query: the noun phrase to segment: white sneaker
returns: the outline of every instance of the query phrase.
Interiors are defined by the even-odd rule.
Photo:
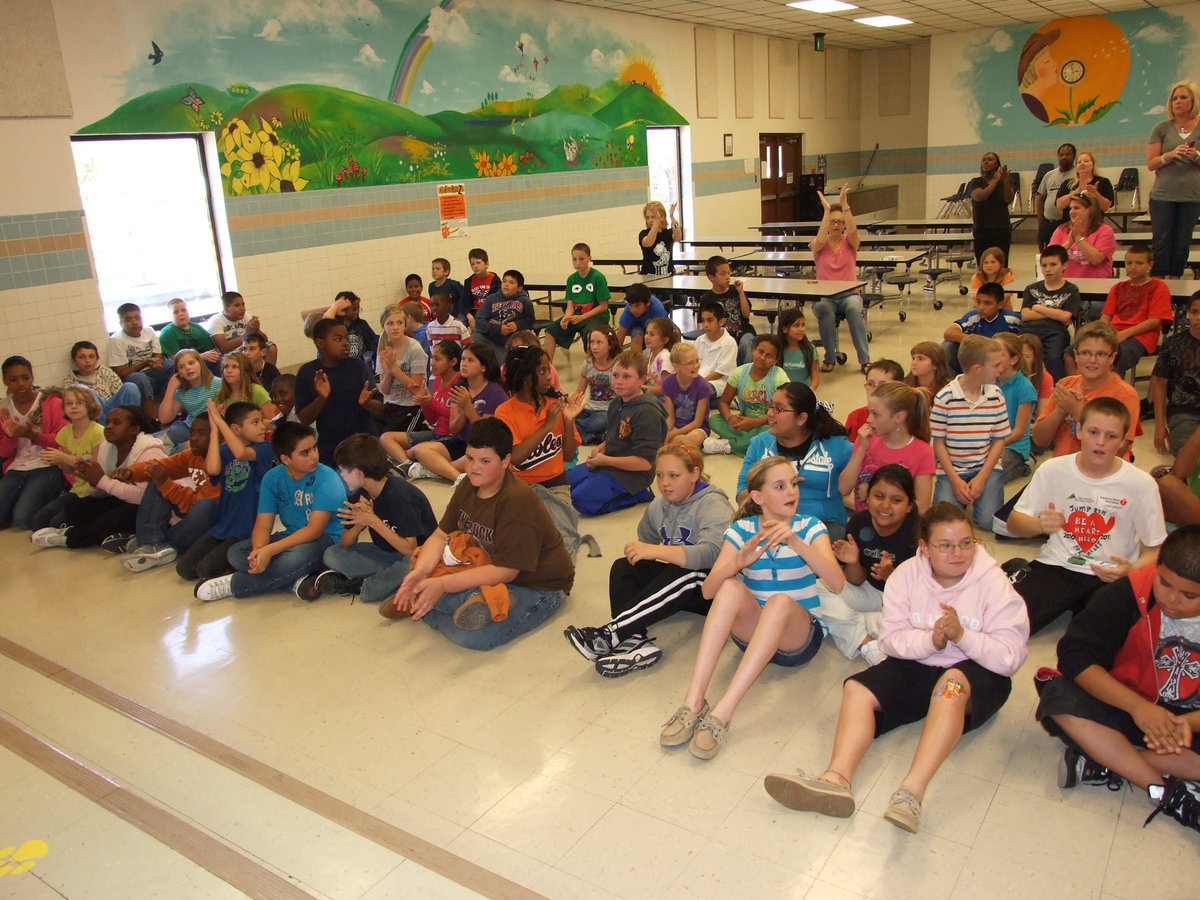
[[[885,653],[881,650],[880,645],[878,640],[872,640],[860,646],[860,655],[869,665],[873,666],[878,664],[887,658]]]
[[[436,479],[440,477],[434,473],[420,463],[413,461],[406,474],[407,480],[430,479]]]
[[[30,539],[33,544],[40,547],[61,547],[66,545],[66,532],[70,526],[59,526],[39,529],[32,534]]]
[[[136,573],[169,564],[177,559],[177,551],[172,546],[143,545],[122,557],[121,562],[122,567],[129,572]]]
[[[452,486],[456,489],[463,480],[467,478],[467,473],[464,472],[457,476]]]
[[[702,450],[704,454],[712,455],[731,454],[731,445],[728,440],[718,437],[707,437],[702,444]]]
[[[232,574],[210,579],[199,583],[194,587],[194,595],[199,599],[205,602],[209,602],[233,596],[231,584],[233,575]]]

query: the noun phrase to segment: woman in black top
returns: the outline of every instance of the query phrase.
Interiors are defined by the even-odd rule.
[[[972,201],[974,253],[978,266],[982,252],[990,247],[1000,247],[1008,257],[1011,241],[1011,229],[1008,209],[1014,198],[1014,192],[1007,167],[1001,165],[998,155],[988,151],[982,156],[980,175],[969,182],[968,187]]]
[[[1083,193],[1090,193],[1097,201],[1102,212],[1107,211],[1115,203],[1115,194],[1111,180],[1097,174],[1095,156],[1089,151],[1080,151],[1077,158],[1075,176],[1060,184],[1055,203],[1060,210],[1067,210],[1072,196],[1078,196]]]

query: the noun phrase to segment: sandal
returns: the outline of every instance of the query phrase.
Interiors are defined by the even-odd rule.
[[[828,373],[833,371],[835,367],[833,362],[826,361],[821,363],[820,370],[823,373]]]

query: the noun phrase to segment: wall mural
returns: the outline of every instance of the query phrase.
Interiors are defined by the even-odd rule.
[[[976,107],[978,133],[982,141],[1046,140],[1046,128],[1085,128],[1089,133],[1102,136],[1145,135],[1166,114],[1165,101],[1169,85],[1184,77],[1196,78],[1200,72],[1186,70],[1186,57],[1197,38],[1187,19],[1163,9],[1147,9],[1100,16],[1086,16],[1051,20],[1030,32],[1030,26],[1015,26],[982,33],[962,50],[969,67],[962,86]],[[1007,78],[996,78],[997,71],[1011,73]]]
[[[80,130],[87,134],[212,130],[216,134],[227,196],[641,165],[646,163],[645,126],[688,124],[668,102],[651,52],[596,25],[586,13],[540,0],[525,0],[489,6],[467,0],[373,2],[369,0],[246,0],[233,9],[218,0],[209,4],[153,5],[126,26],[130,34],[145,32],[145,47],[125,75],[129,99],[110,114]]]

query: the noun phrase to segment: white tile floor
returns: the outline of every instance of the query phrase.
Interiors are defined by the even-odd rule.
[[[666,657],[658,667],[620,679],[603,679],[568,646],[560,634],[566,624],[598,624],[607,618],[606,573],[641,513],[633,510],[584,523],[604,549],[602,559],[580,558],[574,593],[564,610],[538,632],[486,655],[460,650],[417,623],[384,621],[368,606],[333,597],[308,605],[287,596],[198,604],[169,568],[133,577],[100,552],[37,551],[16,531],[0,534],[4,574],[2,635],[503,878],[551,897],[747,896],[852,897],[1186,897],[1200,875],[1200,836],[1164,819],[1140,828],[1150,804],[1133,792],[1090,787],[1061,792],[1054,783],[1060,748],[1033,720],[1032,671],[1052,662],[1061,624],[1036,638],[1007,705],[988,727],[964,740],[930,788],[921,835],[911,836],[885,824],[880,815],[915,746],[917,729],[903,729],[876,742],[855,782],[860,809],[849,821],[789,812],[771,801],[760,785],[766,772],[823,766],[829,752],[843,678],[858,668],[828,647],[803,670],[767,670],[742,705],[721,755],[708,763],[658,747],[658,728],[680,702],[691,668],[701,620],[681,617],[654,629]],[[0,656],[1,713],[317,893],[332,897],[459,897],[471,892],[420,865],[288,801]],[[51,850],[28,874],[0,876],[0,897],[223,896],[236,891],[7,751],[0,751],[0,848],[41,838]],[[949,285],[941,313],[917,294],[902,325],[894,303],[872,312],[873,354],[906,362],[910,345],[937,334],[967,306]],[[849,366],[825,378],[819,393],[843,415],[863,402],[858,371]],[[732,493],[738,459],[709,460],[710,477]],[[557,360],[566,385],[578,377],[579,348]],[[727,683],[738,655],[731,646],[717,669],[715,686]],[[1137,442],[1138,464],[1147,468],[1160,461],[1146,437]],[[437,509],[449,496],[449,486],[421,482]],[[996,556],[1034,555],[1034,545],[1001,544]],[[1032,272],[1032,249],[1015,253],[1022,278]]]

